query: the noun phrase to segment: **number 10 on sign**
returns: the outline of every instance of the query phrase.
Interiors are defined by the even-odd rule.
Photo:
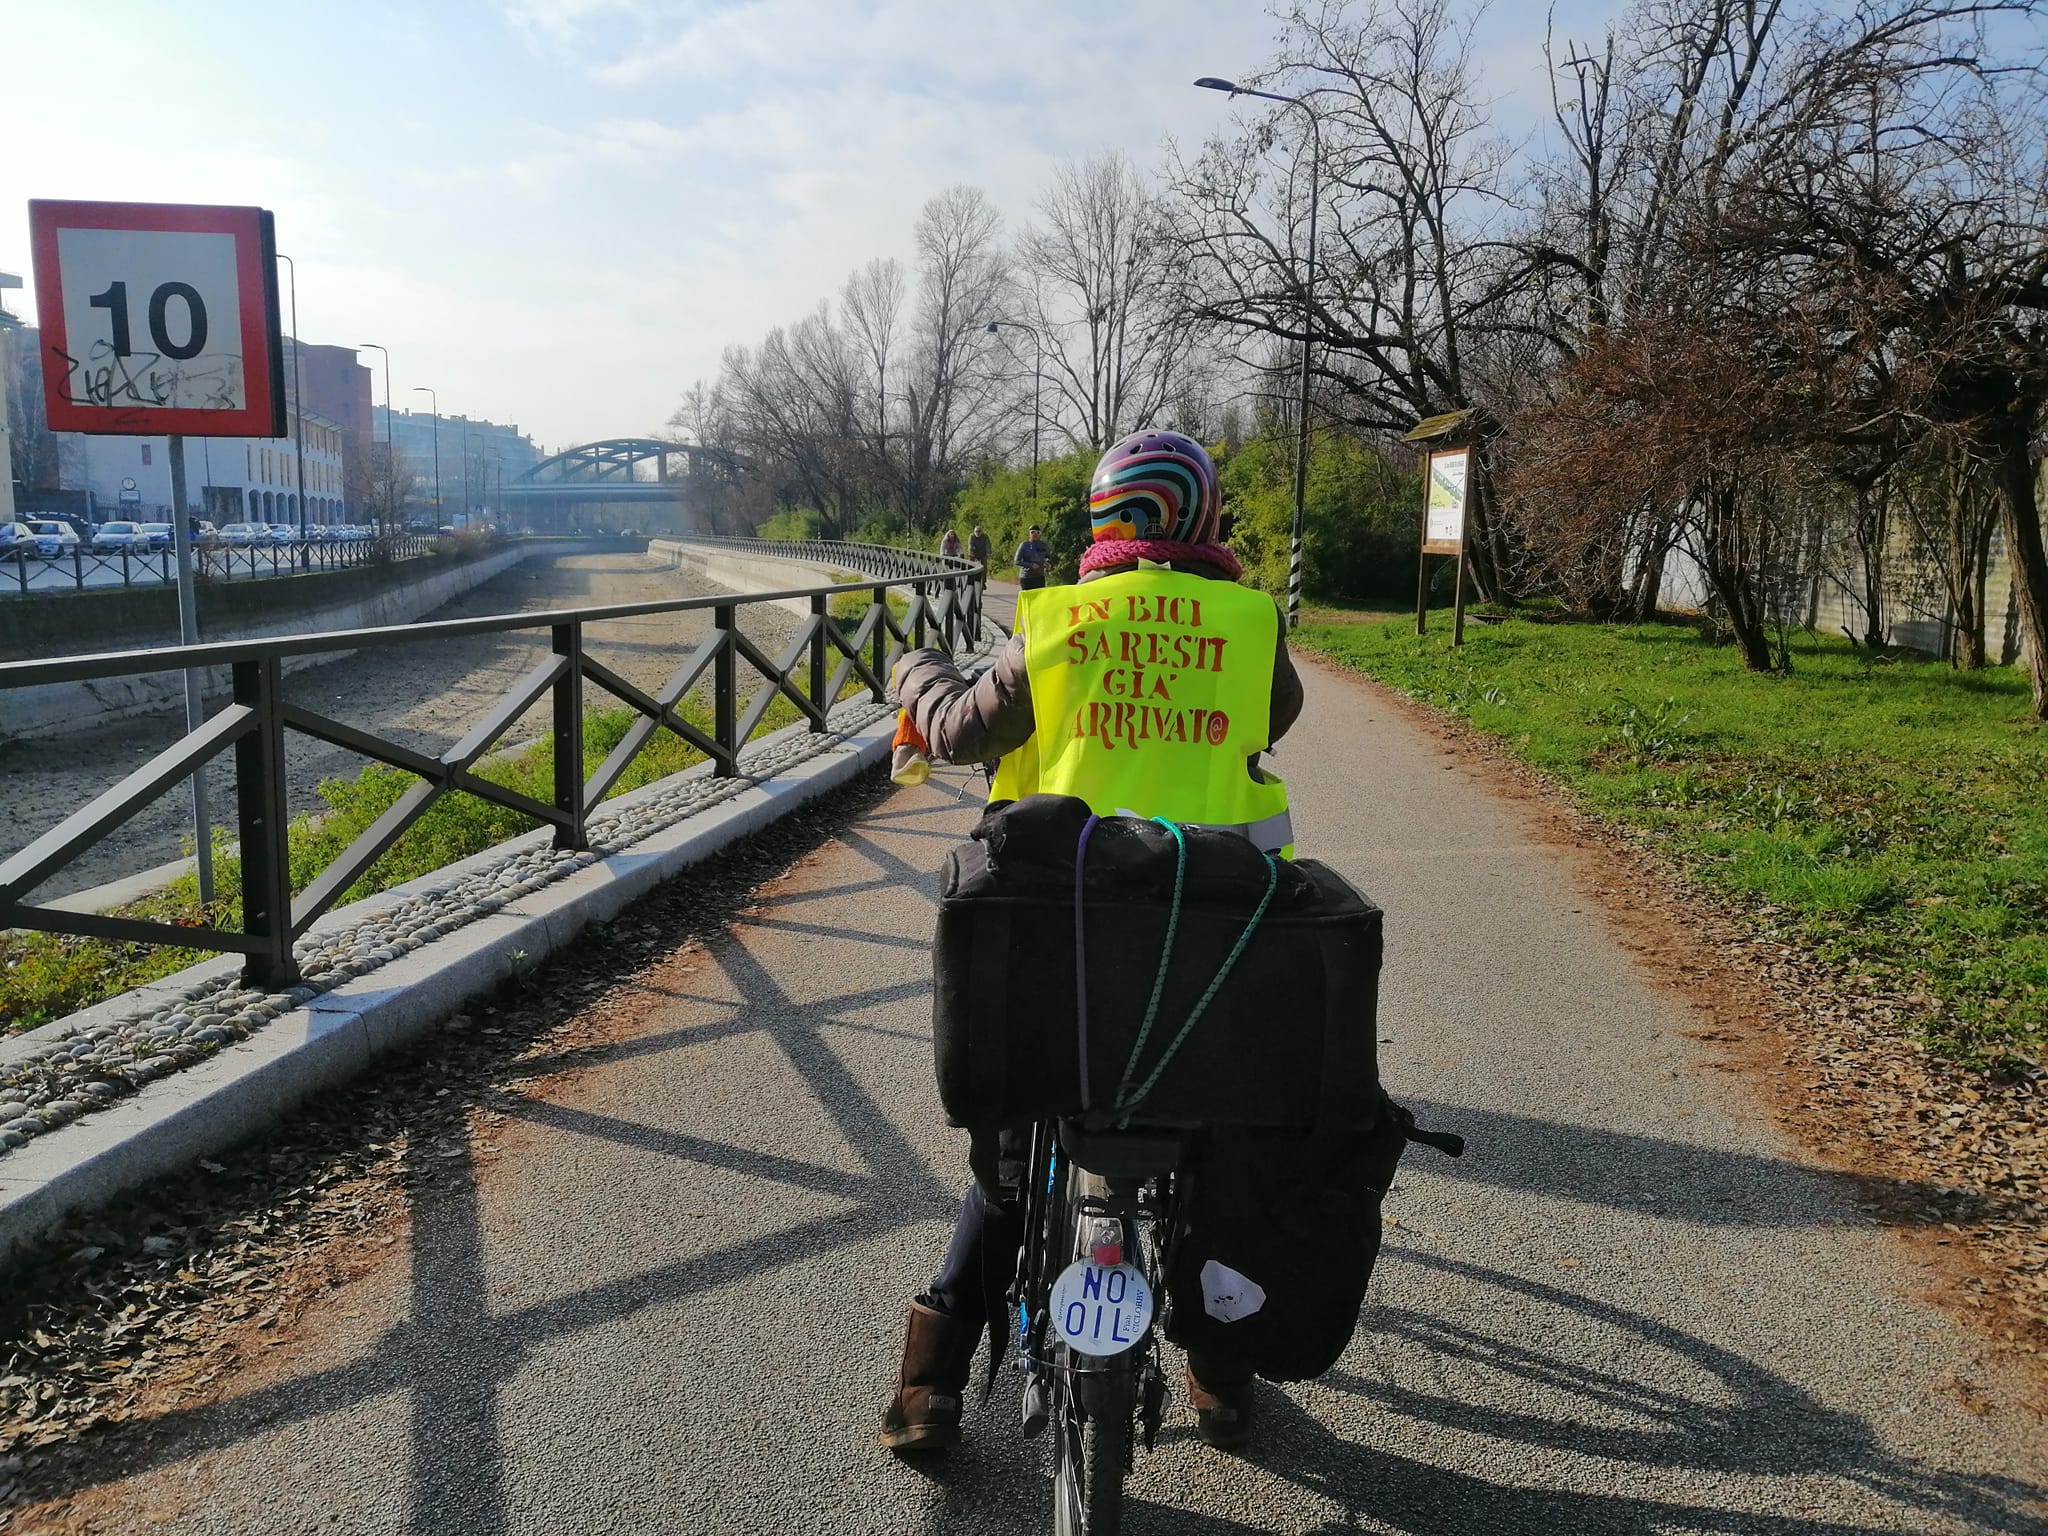
[[[286,427],[272,216],[259,208],[39,201],[29,204],[48,417],[54,429],[123,435],[282,436]]]

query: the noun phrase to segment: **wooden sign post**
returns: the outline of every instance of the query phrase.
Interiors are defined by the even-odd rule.
[[[1423,481],[1424,500],[1422,538],[1418,560],[1416,633],[1425,633],[1431,555],[1452,556],[1457,560],[1453,605],[1453,645],[1460,645],[1463,639],[1466,556],[1473,476],[1478,470],[1474,446],[1492,419],[1477,409],[1467,409],[1425,418],[1402,440],[1424,446]]]

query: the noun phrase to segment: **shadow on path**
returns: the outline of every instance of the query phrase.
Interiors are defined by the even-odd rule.
[[[793,1265],[953,1211],[958,1192],[942,1189],[915,1147],[827,1041],[827,1031],[860,1024],[837,1015],[923,991],[926,982],[893,984],[846,996],[827,1009],[796,1004],[735,933],[709,946],[708,961],[723,970],[736,996],[706,999],[731,1015],[641,1038],[521,1060],[510,1070],[523,1078],[571,1067],[601,1067],[671,1049],[754,1032],[772,1040],[853,1150],[852,1168],[809,1163],[507,1092],[486,1096],[484,1104],[563,1134],[591,1137],[840,1199],[850,1208],[507,1312],[493,1313],[486,1280],[484,1202],[467,1149],[412,1191],[411,1317],[388,1330],[366,1357],[222,1402],[160,1414],[122,1447],[120,1476],[191,1461],[288,1424],[312,1420],[400,1391],[411,1396],[410,1530],[444,1536],[493,1536],[507,1527],[505,1450],[499,1432],[499,1395],[536,1350],[556,1340]],[[72,1485],[42,1490],[59,1497],[91,1485],[82,1467]],[[893,942],[887,934],[847,932],[844,942]],[[866,856],[901,866],[862,838]]]
[[[1578,1201],[1703,1224],[1785,1228],[1843,1226],[1854,1201],[1876,1201],[1894,1224],[1925,1224],[2023,1214],[2018,1198],[2004,1203],[1926,1182],[1858,1174],[1662,1138],[1401,1096],[1423,1124],[1456,1130],[1468,1139],[1468,1154],[1459,1160],[1431,1160],[1432,1174],[1544,1197]]]

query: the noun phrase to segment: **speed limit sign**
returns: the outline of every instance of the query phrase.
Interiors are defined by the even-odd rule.
[[[52,429],[108,434],[278,437],[286,432],[274,235],[271,214],[259,208],[38,200],[29,204],[48,421]]]

